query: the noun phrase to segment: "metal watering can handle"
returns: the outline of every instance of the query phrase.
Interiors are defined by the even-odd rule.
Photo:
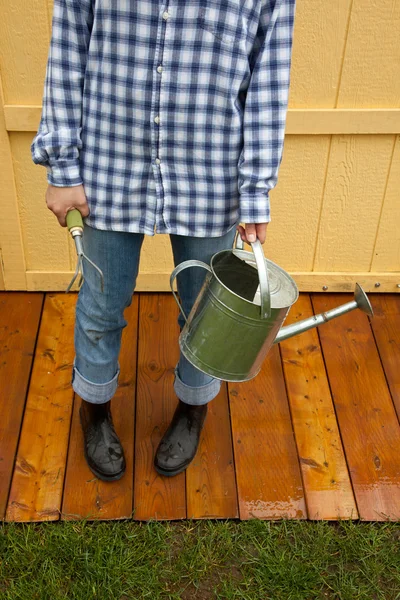
[[[170,286],[175,299],[182,314],[185,319],[186,323],[188,323],[188,320],[178,299],[173,288],[173,282],[178,273],[189,267],[195,266],[203,267],[212,274],[212,270],[210,266],[203,262],[198,260],[192,259],[193,260],[188,260],[181,263],[172,271],[170,278]]]
[[[271,312],[271,300],[269,286],[268,272],[262,245],[259,239],[254,242],[250,242],[255,259],[257,267],[260,284],[260,292],[261,300],[260,315],[262,319],[266,319],[270,318]],[[243,241],[240,236],[239,232],[236,233],[235,249],[243,249]]]

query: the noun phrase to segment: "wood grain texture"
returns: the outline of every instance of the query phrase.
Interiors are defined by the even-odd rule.
[[[399,107],[400,87],[399,69],[400,59],[400,46],[398,42],[398,35],[400,24],[400,6],[397,1],[389,0],[353,0],[348,27],[345,52],[341,54],[342,59],[340,85],[338,90],[337,107]],[[337,5],[337,10],[342,9],[342,1]],[[376,17],[379,10],[379,18]],[[332,37],[336,32],[332,31]]]
[[[33,294],[8,292],[0,294],[0,482],[0,518],[4,519],[13,470],[15,457],[24,409],[26,397],[43,302],[43,294],[37,293]]]
[[[158,474],[153,463],[157,447],[172,418],[178,399],[173,389],[174,370],[179,358],[179,348],[178,344],[179,326],[177,321],[178,309],[172,294],[142,294],[140,298],[139,322],[138,371],[137,384],[135,454],[134,519],[138,520],[161,519],[181,519],[186,517],[185,471],[172,477],[166,477]]]
[[[376,273],[351,271],[345,272],[320,272],[292,271],[287,271],[294,279],[300,291],[323,291],[324,286],[328,286],[328,292],[348,292],[354,290],[356,282],[360,284],[366,292],[378,292],[384,294],[390,292],[400,293],[400,289],[396,286],[400,283],[400,273],[386,273],[382,272]],[[42,290],[47,291],[60,290],[65,291],[73,275],[73,271],[51,271],[47,272],[41,271],[27,271],[26,276],[28,291],[37,291]],[[139,292],[170,292],[170,272],[159,272],[155,271],[151,273],[139,273],[135,288]],[[268,247],[264,245],[264,252],[267,258],[272,259]],[[76,291],[76,281],[71,290]],[[378,289],[375,285],[378,280],[380,284]],[[176,291],[176,279],[173,287]],[[279,262],[279,266],[285,267]],[[270,238],[269,244],[273,243]]]
[[[55,215],[46,206],[46,191],[48,186],[44,168],[33,163],[30,154],[27,150],[32,140],[31,134],[13,134],[9,137],[15,164],[15,182],[19,205],[21,233],[25,250],[26,270],[36,269],[44,271],[75,270],[76,262],[76,251],[74,250],[74,261],[69,249],[70,243],[73,243],[70,233],[66,227],[61,227]]]
[[[25,273],[26,269],[24,251],[19,217],[18,200],[15,187],[15,181],[13,159],[8,136],[5,126],[4,113],[0,109],[0,179],[1,183],[0,206],[1,215],[0,222],[0,241],[3,277],[5,290],[26,290],[27,286]],[[0,108],[4,105],[5,98],[2,80],[0,74]]]
[[[0,248],[0,291],[4,290],[5,288],[4,281],[3,264],[1,250],[1,246]]]
[[[245,519],[255,518],[264,519],[290,518],[305,519],[307,515],[300,470],[278,347],[274,345],[268,354],[258,375],[249,382],[228,383],[236,473],[238,491],[240,518]]]
[[[387,134],[400,133],[400,109],[396,108],[324,108],[310,107],[308,108],[288,108],[285,132],[287,136],[296,135],[294,136],[307,135],[311,139],[316,136],[335,134]],[[42,110],[42,105],[17,104],[19,105],[7,104],[4,106],[5,124],[7,132],[36,132],[39,124]]]
[[[114,426],[124,450],[126,462],[126,471],[121,479],[111,482],[102,481],[91,472],[86,462],[83,445],[84,441],[79,415],[79,410],[82,400],[75,392],[74,399],[74,410],[70,438],[62,508],[62,519],[67,520],[85,518],[92,520],[100,520],[130,518],[132,514],[133,492],[134,434],[137,344],[139,297],[134,293],[131,305],[126,309],[124,315],[128,324],[122,331],[121,347],[119,360],[120,364],[120,373],[117,390],[111,401],[111,409]]]
[[[371,320],[371,325],[386,378],[399,420],[400,422],[400,296],[393,294],[385,294],[383,297],[375,293],[370,299],[374,312],[374,316]]]
[[[302,473],[309,519],[335,519],[358,518],[358,514],[334,409],[317,330],[314,328],[286,340],[280,342],[281,353],[298,452]],[[300,294],[298,301],[290,310],[284,325],[292,324],[314,315],[308,294]]]
[[[371,260],[371,271],[376,272],[384,271],[397,273],[398,284],[400,284],[400,204],[399,196],[400,182],[400,136],[396,136],[394,139],[393,149],[384,198],[382,206],[378,229],[377,229],[375,246]],[[400,291],[397,287],[390,291]]]
[[[75,296],[63,294],[48,294],[45,299],[28,396],[26,404],[6,515],[7,521],[46,521],[59,519],[72,411],[73,393],[70,383],[73,357],[73,338],[71,334],[73,327],[75,303]]]
[[[346,45],[348,30],[348,24],[351,14],[352,0],[347,0],[326,4],[309,0],[296,3],[295,27],[294,31],[290,99],[290,106],[296,106],[296,108],[335,107],[337,93],[340,86],[342,62],[346,52]]]
[[[42,294],[0,293],[0,479],[0,506],[3,517],[12,476],[12,481],[5,521],[41,521],[76,518],[114,519],[127,518],[132,514],[132,482],[139,510],[133,516],[139,520],[185,518],[235,518],[235,494],[228,446],[233,441],[240,518],[334,518],[336,508],[340,517],[357,518],[350,510],[351,501],[336,430],[338,424],[360,518],[366,520],[399,519],[400,493],[400,429],[394,405],[398,404],[399,326],[399,295],[373,294],[370,298],[375,315],[371,320],[358,309],[273,347],[257,377],[248,382],[228,384],[232,430],[230,434],[225,389],[212,401],[195,459],[184,472],[172,478],[160,477],[153,468],[154,452],[178,402],[173,391],[173,369],[179,357],[177,307],[171,294],[136,294],[127,315],[128,326],[122,334],[121,373],[113,416],[128,457],[128,473],[119,482],[103,483],[91,474],[84,460],[78,413],[79,401],[72,402],[73,323],[75,311],[75,294],[47,294],[41,321]],[[313,307],[303,294],[287,316],[287,323],[333,308],[353,298],[348,294],[312,294]],[[136,440],[134,436],[134,394],[136,366],[139,374],[138,389],[141,402],[137,409]],[[138,304],[142,303],[139,350],[136,358]],[[338,484],[331,484],[328,477],[334,477]],[[333,399],[337,422],[332,411]]]
[[[222,382],[220,393],[208,405],[207,415],[195,458],[186,470],[187,518],[238,518],[239,514],[237,496],[230,422],[227,386],[226,382]]]
[[[354,491],[360,518],[366,520],[400,519],[400,428],[367,315],[356,309],[318,327],[323,353]],[[311,294],[314,313],[323,312],[351,300],[350,295],[328,294]]]
[[[379,208],[383,201],[388,173],[391,162],[393,143],[393,136],[336,136],[332,139],[319,226],[313,271],[369,271],[380,214]]]
[[[272,219],[267,229],[267,237],[264,247],[265,256],[289,272],[301,272],[311,274],[318,235],[319,220],[324,190],[325,175],[330,143],[330,136],[324,135],[316,137],[308,136],[285,136],[285,147],[280,168],[279,183],[270,193]],[[246,249],[251,250],[250,246]]]

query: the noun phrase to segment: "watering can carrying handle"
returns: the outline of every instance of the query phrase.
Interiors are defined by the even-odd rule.
[[[254,242],[251,242],[251,244],[257,267],[260,284],[260,294],[261,298],[260,317],[267,319],[271,316],[271,302],[269,288],[268,272],[264,254],[261,243],[258,239]],[[204,268],[211,273],[213,273],[211,267],[202,261],[192,259],[180,263],[172,272],[170,278],[170,286],[175,299],[181,312],[187,324],[188,320],[178,299],[173,288],[173,282],[178,273],[187,268],[194,266],[198,266]],[[243,242],[240,237],[239,232],[236,233],[235,249],[243,249]]]
[[[268,319],[271,314],[271,300],[269,286],[268,272],[262,245],[259,239],[254,242],[250,242],[254,255],[257,267],[260,284],[260,294],[261,298],[260,317],[263,319]],[[238,231],[236,235],[235,246],[236,249],[243,249],[243,242]]]
[[[198,266],[204,268],[211,273],[213,272],[210,266],[203,262],[198,260],[192,259],[193,260],[188,260],[181,263],[172,271],[170,278],[170,284],[172,292],[180,310],[180,311],[185,319],[186,323],[188,323],[188,320],[178,299],[173,288],[173,282],[178,273],[187,268],[194,266]]]

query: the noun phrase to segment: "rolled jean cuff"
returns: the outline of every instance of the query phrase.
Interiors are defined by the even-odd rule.
[[[173,387],[176,394],[183,402],[193,405],[202,405],[208,403],[218,395],[221,387],[221,380],[215,378],[208,383],[202,386],[193,387],[186,384],[180,379],[178,372],[178,365],[174,368],[175,376]]]
[[[95,404],[103,404],[110,400],[114,395],[118,386],[118,379],[120,372],[120,366],[119,361],[116,374],[114,376],[110,381],[103,383],[94,383],[85,378],[78,370],[75,365],[76,357],[73,362],[72,385],[74,390],[82,399]]]

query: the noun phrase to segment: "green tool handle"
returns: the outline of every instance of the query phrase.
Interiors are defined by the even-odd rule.
[[[84,228],[82,216],[78,209],[72,209],[67,212],[66,219],[67,226],[69,231],[70,231],[72,227],[79,227]]]

